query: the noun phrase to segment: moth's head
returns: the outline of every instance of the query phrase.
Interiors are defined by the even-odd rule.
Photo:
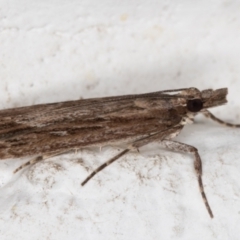
[[[227,88],[221,88],[223,89],[219,89],[215,90],[209,89],[201,91],[198,97],[194,97],[187,100],[187,107],[190,112],[194,112],[196,113],[204,110],[205,109],[222,105],[226,103],[227,103],[227,101],[226,96],[228,92]]]

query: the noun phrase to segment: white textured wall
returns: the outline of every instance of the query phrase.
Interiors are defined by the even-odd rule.
[[[91,97],[138,93],[193,86],[199,89],[229,87],[228,105],[212,111],[224,119],[234,122],[240,122],[239,110],[240,106],[239,94],[240,90],[240,1],[185,1],[111,1],[105,0],[61,1],[0,0],[0,109],[6,108]],[[169,152],[159,149],[158,144],[153,144],[136,153],[129,154],[98,175],[82,189],[80,184],[89,171],[118,152],[119,148],[105,147],[101,152],[97,149],[83,150],[76,154],[68,154],[40,163],[13,176],[12,171],[27,159],[4,160],[0,162],[0,240],[20,239],[29,240],[46,239],[54,240],[69,239],[139,239],[196,239],[239,239],[240,215],[240,149],[239,145],[240,129],[227,129],[202,118],[198,118],[195,125],[187,126],[177,140],[193,145],[198,148],[203,162],[203,179],[207,195],[215,216],[214,220],[210,219],[200,196],[191,156]]]

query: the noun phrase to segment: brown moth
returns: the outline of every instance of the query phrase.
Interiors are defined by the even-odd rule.
[[[192,153],[194,157],[194,166],[201,194],[210,217],[213,218],[213,214],[204,191],[202,180],[202,163],[197,149],[193,146],[172,140],[176,136],[180,133],[186,123],[192,123],[195,115],[199,113],[203,113],[207,117],[221,124],[231,127],[240,127],[240,125],[236,125],[225,122],[217,118],[207,110],[208,108],[215,107],[226,103],[227,88],[224,88],[215,90],[209,89],[201,91],[195,88],[187,88],[183,89],[169,90],[143,94],[88,99],[38,105],[2,110],[0,112],[0,159],[16,158],[35,155],[34,158],[17,168],[14,172],[18,171],[24,167],[50,157],[66,153],[73,150],[93,146],[99,146],[120,143],[128,143],[128,147],[93,171],[81,184],[84,185],[97,173],[130,151],[141,147],[155,141],[159,142],[161,146],[171,150],[186,153]]]

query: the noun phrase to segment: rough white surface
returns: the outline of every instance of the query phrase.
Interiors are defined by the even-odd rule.
[[[61,1],[0,0],[0,109],[6,108],[91,97],[138,93],[193,86],[199,89],[229,87],[228,105],[214,110],[217,116],[229,121],[240,122],[239,108],[240,72],[240,1],[153,1],[111,1],[105,0]],[[64,155],[42,162],[15,175],[11,172],[27,159],[4,160],[0,162],[0,240],[22,239],[26,240],[105,239],[145,239],[196,239],[239,239],[240,215],[240,130],[225,128],[203,118],[197,118],[196,124],[184,128],[177,140],[193,145],[198,148],[203,162],[203,179],[206,192],[215,217],[212,221],[208,215],[200,195],[194,170],[192,156],[164,151],[155,144],[140,149],[140,153],[130,153],[95,177],[83,188],[79,185],[91,170],[121,150],[121,147],[104,147],[101,152],[97,149],[89,149],[81,150],[77,153]]]

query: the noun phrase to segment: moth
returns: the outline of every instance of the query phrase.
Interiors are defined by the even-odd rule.
[[[130,151],[137,150],[141,147],[152,142],[159,142],[160,146],[173,151],[192,154],[194,158],[194,167],[196,174],[201,195],[207,210],[211,218],[213,218],[213,214],[207,199],[202,182],[202,162],[196,147],[172,140],[173,138],[177,136],[186,124],[192,123],[196,114],[202,113],[207,117],[221,124],[231,127],[240,127],[240,125],[236,125],[224,122],[216,117],[207,109],[226,104],[227,87],[215,90],[209,89],[201,91],[196,88],[182,88],[184,89],[168,90],[142,94],[87,99],[72,101],[45,104],[2,110],[0,112],[0,159],[15,158],[30,156],[34,156],[33,158],[16,169],[14,173],[26,166],[54,156],[78,149],[87,147],[126,143],[128,147],[93,171],[82,183],[83,187],[93,176],[118,159]]]

